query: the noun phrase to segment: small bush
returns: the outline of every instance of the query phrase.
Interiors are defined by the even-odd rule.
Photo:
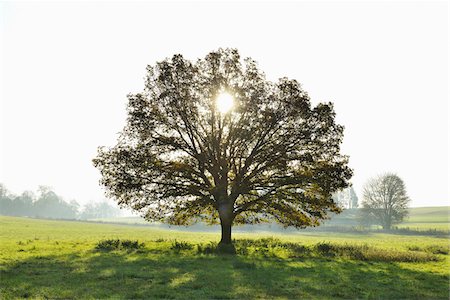
[[[336,253],[336,248],[332,245],[328,243],[320,243],[316,244],[315,248],[320,254],[328,256],[334,256]]]
[[[433,254],[437,254],[448,255],[450,251],[449,247],[435,245],[431,245],[427,247],[426,246],[425,251]]]
[[[437,261],[440,259],[434,255],[428,253],[407,251],[387,250],[379,250],[373,249],[365,255],[365,260],[379,261],[388,262],[418,262]]]
[[[406,247],[411,251],[420,251],[429,253],[434,254],[448,255],[450,251],[449,247],[436,245],[430,245],[424,248],[417,246],[412,246]]]
[[[172,250],[179,251],[186,250],[190,250],[194,248],[195,247],[191,244],[183,241],[179,242],[175,240],[172,244],[170,248]]]
[[[142,248],[143,244],[142,247],[137,240],[135,241],[127,240],[123,240],[121,243],[121,248],[126,249],[137,249]]]
[[[357,260],[368,261],[395,262],[415,262],[438,261],[437,257],[428,253],[412,251],[402,251],[385,249],[381,249],[370,247],[367,245],[360,245],[342,244],[344,245],[325,243],[320,243],[315,246],[315,248],[318,254],[328,256],[335,256],[344,257]]]
[[[138,241],[114,239],[109,239],[105,240],[102,240],[98,242],[95,248],[97,250],[111,251],[116,250],[137,250],[141,249],[146,245],[143,243],[139,243]]]
[[[120,240],[118,239],[110,239],[108,240],[103,240],[99,241],[95,248],[98,250],[116,250],[120,249]]]
[[[409,249],[407,250],[414,251],[420,251],[424,250],[420,247],[415,245],[414,246],[410,246],[406,247]]]

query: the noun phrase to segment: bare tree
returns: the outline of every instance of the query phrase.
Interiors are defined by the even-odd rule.
[[[408,205],[410,201],[409,197],[407,195],[404,183],[396,174],[387,173],[371,179],[364,185],[362,207],[361,211],[363,219],[372,221],[372,223],[380,225],[385,229],[390,229],[393,224],[401,222],[408,213]]]

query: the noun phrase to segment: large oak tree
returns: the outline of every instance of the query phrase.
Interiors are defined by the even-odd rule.
[[[343,136],[343,127],[335,123],[335,114],[331,103],[322,103],[312,107],[308,96],[297,81],[283,78],[275,82],[268,81],[253,59],[242,60],[236,49],[220,49],[193,63],[179,54],[148,67],[144,92],[128,95],[128,118],[117,144],[110,148],[100,147],[94,163],[102,175],[101,183],[106,189],[108,196],[114,198],[120,205],[140,212],[147,220],[179,225],[187,225],[197,221],[220,222],[222,230],[221,244],[231,244],[231,228],[233,224],[259,223],[266,221],[275,221],[285,226],[304,227],[317,225],[331,211],[339,213],[340,209],[331,197],[333,193],[348,186],[353,171],[347,166],[348,158],[339,152]],[[232,96],[234,104],[227,112],[218,108],[217,98],[224,92]]]

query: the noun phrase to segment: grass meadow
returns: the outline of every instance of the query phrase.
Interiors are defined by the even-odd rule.
[[[25,298],[97,298],[106,299],[119,298],[246,299],[250,298],[279,299],[299,299],[303,298],[326,299],[332,298],[385,299],[449,299],[450,260],[448,236],[408,236],[396,234],[374,233],[367,234],[320,232],[274,233],[269,232],[247,233],[234,233],[237,255],[216,254],[215,248],[220,237],[218,232],[194,232],[163,229],[147,226],[135,226],[124,224],[103,224],[73,221],[42,220],[16,217],[0,217],[0,299]]]

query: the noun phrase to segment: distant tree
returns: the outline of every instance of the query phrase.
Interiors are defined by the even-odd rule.
[[[9,192],[6,187],[3,183],[0,183],[0,198],[4,198],[8,196]]]
[[[94,219],[98,218],[97,211],[94,203],[88,203],[83,206],[80,213],[80,219],[88,220],[89,219]]]
[[[359,200],[354,190],[353,186],[351,186],[349,191],[350,197],[350,207],[348,208],[358,208],[358,200]]]
[[[66,202],[59,196],[49,187],[43,186],[39,186],[39,196],[37,200],[33,203],[33,210],[34,216],[38,217],[49,218],[55,218],[72,219],[77,217],[77,207],[70,204]]]
[[[96,208],[98,212],[99,217],[102,218],[108,218],[115,217],[119,216],[121,212],[120,211],[118,208],[114,207],[106,202],[107,201],[102,201],[97,204]]]
[[[38,195],[37,199],[33,192],[29,191],[25,191],[21,195],[17,196],[10,193],[3,184],[0,184],[0,214],[14,216],[25,216],[49,218],[73,219],[78,217],[79,204],[74,200],[72,200],[68,203],[55,193],[50,187],[44,186],[40,186],[38,190]]]
[[[83,208],[80,214],[80,218],[83,219],[90,219],[107,218],[120,216],[121,212],[118,208],[112,206],[103,200],[102,202],[90,203],[86,204]]]
[[[106,187],[107,194],[119,203],[141,213],[148,221],[160,221],[178,225],[187,225],[199,220],[214,223],[220,221],[222,232],[221,244],[231,244],[231,228],[234,223],[257,223],[274,220],[285,226],[304,227],[317,225],[331,212],[341,211],[330,195],[336,191],[347,187],[352,174],[347,157],[340,154],[340,147],[343,137],[343,127],[335,123],[335,114],[332,103],[322,103],[312,107],[308,96],[297,81],[284,78],[275,83],[267,81],[254,60],[247,58],[242,65],[238,51],[234,49],[220,49],[193,63],[178,55],[148,67],[144,92],[128,96],[128,120],[116,146],[109,148],[100,148],[93,164],[102,172],[101,184]]]
[[[19,197],[15,195],[10,193],[4,185],[0,183],[0,215],[21,216],[27,216],[31,215],[33,206],[34,195],[32,192],[28,191],[23,192]]]
[[[339,191],[333,194],[333,196],[332,196],[334,200],[340,207],[344,209],[348,209],[357,208],[358,206],[358,198],[352,186],[340,191]]]
[[[70,206],[72,213],[73,211],[74,217],[78,218],[80,213],[81,207],[79,203],[74,199],[71,199],[68,204]]]
[[[13,197],[7,189],[4,184],[0,183],[0,214],[3,215],[10,215],[13,210]]]
[[[362,214],[361,218],[367,222],[380,225],[385,229],[390,229],[393,224],[401,222],[408,213],[408,205],[410,201],[409,197],[407,195],[404,183],[397,175],[391,173],[388,173],[369,180],[364,187],[361,214]]]
[[[35,197],[33,192],[29,191],[24,191],[20,196],[16,196],[13,200],[14,206],[14,210],[15,210],[13,215],[20,216],[32,216],[33,214],[33,202],[35,201]]]

